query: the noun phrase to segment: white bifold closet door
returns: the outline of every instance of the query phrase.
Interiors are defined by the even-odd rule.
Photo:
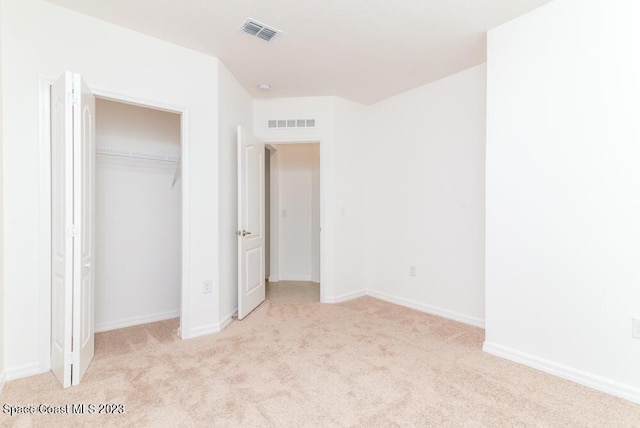
[[[79,384],[94,355],[94,321],[95,293],[94,266],[95,142],[95,99],[80,75],[67,72],[51,87],[51,141],[52,261],[51,370],[64,388]]]

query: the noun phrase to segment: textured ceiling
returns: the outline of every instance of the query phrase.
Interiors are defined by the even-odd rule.
[[[485,31],[552,0],[244,0],[47,0],[53,3],[186,47],[218,57],[254,97],[273,97],[337,95],[366,105],[481,63],[486,59]],[[248,16],[283,31],[270,42],[249,36],[239,29]],[[266,94],[256,88],[259,83],[268,83],[273,88]]]

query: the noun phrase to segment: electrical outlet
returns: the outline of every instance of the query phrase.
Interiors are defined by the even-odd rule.
[[[640,318],[634,317],[632,319],[632,337],[638,339],[640,339]]]
[[[409,276],[414,277],[416,277],[416,266],[412,265],[410,265],[409,268]]]
[[[212,280],[205,280],[203,283],[203,294],[211,294],[213,290],[213,287]]]

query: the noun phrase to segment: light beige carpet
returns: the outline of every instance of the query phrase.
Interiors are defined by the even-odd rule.
[[[0,404],[23,405],[46,403],[59,406],[75,403],[96,404],[104,403],[125,404],[125,414],[42,415],[0,416],[0,424],[15,426],[157,426],[288,427],[404,426],[465,427],[636,427],[640,426],[640,406],[486,354],[482,352],[483,330],[365,297],[339,305],[266,302],[245,320],[233,323],[219,334],[180,342],[175,337],[175,320],[97,335],[96,357],[80,386],[62,390],[50,373],[7,383]]]

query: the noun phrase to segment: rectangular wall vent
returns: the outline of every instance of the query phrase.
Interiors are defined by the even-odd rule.
[[[255,36],[266,41],[269,41],[275,37],[280,31],[274,28],[268,26],[258,21],[251,18],[248,18],[242,26],[242,30],[248,34]]]
[[[284,128],[288,129],[297,128],[314,128],[316,125],[316,119],[273,119],[268,121],[268,128],[273,129],[280,129]]]

